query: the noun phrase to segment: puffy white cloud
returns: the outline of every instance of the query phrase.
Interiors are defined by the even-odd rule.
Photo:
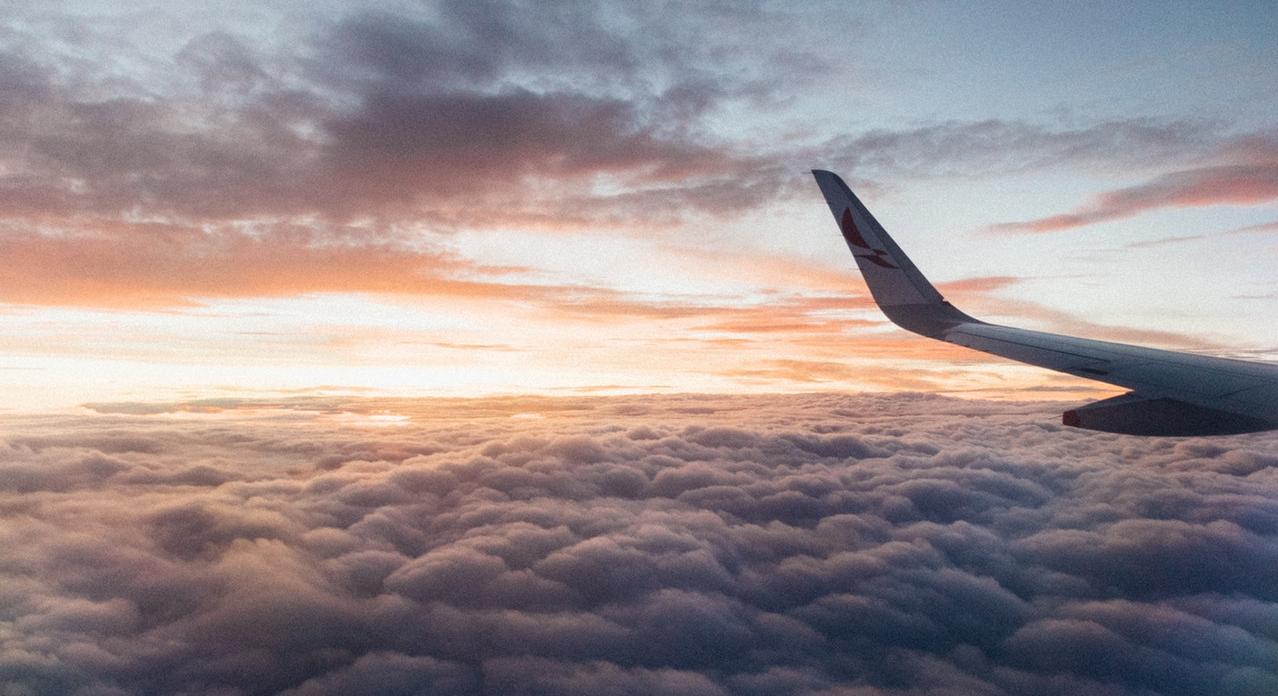
[[[751,397],[663,396],[574,399],[231,401],[195,412],[181,405],[95,405],[96,414],[4,417],[0,429],[0,693],[757,694],[1246,694],[1278,691],[1278,582],[1278,437],[1265,434],[1206,440],[1144,439],[1073,430],[1056,425],[1061,405],[964,401],[908,394]],[[408,415],[399,426],[360,427],[362,413]]]

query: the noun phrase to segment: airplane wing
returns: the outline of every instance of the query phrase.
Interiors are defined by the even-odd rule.
[[[1130,392],[1064,412],[1064,425],[1107,432],[1142,435],[1189,436],[1233,434],[1278,428],[1278,364],[1219,358],[1060,335],[989,324],[963,313],[943,298],[838,176],[828,171],[812,171],[876,303],[892,322],[914,333],[1029,364],[1127,388]]]

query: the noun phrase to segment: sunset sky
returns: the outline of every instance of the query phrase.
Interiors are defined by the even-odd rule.
[[[998,398],[1079,398],[1109,389],[906,335],[885,322],[869,298],[808,171],[816,166],[840,172],[948,298],[977,317],[1074,335],[1261,359],[1278,356],[1278,14],[1270,3],[1100,3],[1087,7],[917,3],[466,3],[145,3],[72,2],[6,3],[0,18],[0,409],[29,411],[90,402],[318,394],[405,396],[535,393],[919,390]]]
[[[872,301],[809,170],[837,171],[950,301],[979,319],[1072,335],[1259,360],[1278,360],[1278,4],[1264,3],[649,2],[443,1],[0,2],[0,696],[438,696],[1273,696],[1278,680],[1278,430],[1217,437],[1140,437],[1065,426],[1062,413],[1117,390],[915,336],[888,323]],[[1177,421],[1189,404],[1155,399],[1154,417]]]

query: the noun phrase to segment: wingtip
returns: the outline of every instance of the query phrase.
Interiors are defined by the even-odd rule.
[[[840,176],[832,171],[821,169],[812,169],[811,171],[816,182],[827,195],[827,199],[831,194],[840,194],[852,195],[851,190]]]

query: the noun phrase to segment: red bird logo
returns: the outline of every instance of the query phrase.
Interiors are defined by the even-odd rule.
[[[867,260],[881,267],[892,269],[899,268],[888,259],[885,251],[873,248],[863,237],[856,226],[850,208],[845,208],[840,223],[842,234],[851,245],[872,252],[868,254],[858,254],[854,248],[853,253],[854,257]]]

